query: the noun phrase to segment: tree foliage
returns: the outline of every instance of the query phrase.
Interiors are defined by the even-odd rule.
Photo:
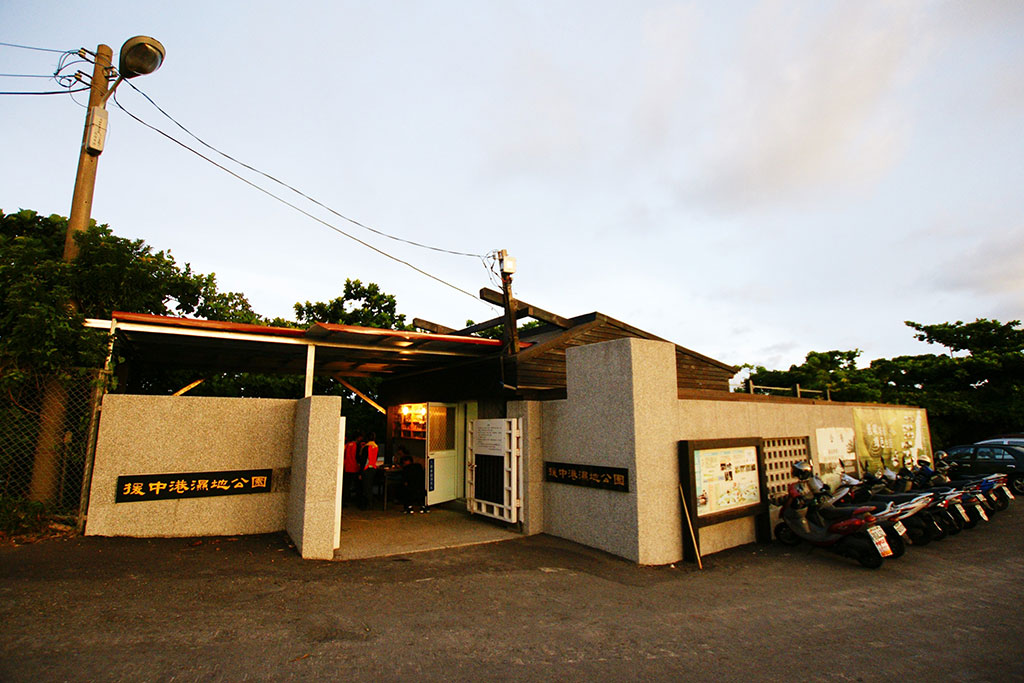
[[[60,441],[64,398],[62,385],[81,375],[76,369],[101,367],[107,355],[107,332],[84,328],[84,318],[109,319],[115,310],[285,327],[306,327],[317,322],[409,330],[394,298],[375,284],[346,279],[341,296],[328,301],[295,303],[296,320],[266,319],[255,312],[243,293],[219,291],[215,274],[194,273],[189,264],[179,265],[169,251],[157,251],[144,242],[115,236],[108,226],[94,223],[76,237],[80,252],[70,264],[62,260],[68,220],[25,210],[9,214],[0,213],[0,396],[0,430],[27,440],[35,438],[34,424],[46,405],[53,405],[55,427],[44,448],[36,444],[36,464],[55,448],[48,443]],[[201,378],[203,382],[190,392],[197,395],[296,398],[303,396],[304,378],[299,375],[271,375],[227,372],[204,376],[194,371],[147,368],[138,372],[122,374],[123,389],[139,393],[169,394]],[[383,432],[384,418],[334,377],[316,377],[313,393],[340,395],[350,428]],[[354,378],[351,384],[370,397],[376,396],[380,378]],[[53,493],[48,484],[38,499],[51,500]],[[34,466],[31,483],[34,492],[36,479]],[[27,441],[21,451],[33,448]]]
[[[1024,331],[1019,320],[1005,323],[987,319],[978,319],[971,323],[958,322],[924,325],[908,321],[907,325],[916,331],[916,339],[946,348],[944,353],[882,359],[872,362],[870,369],[884,385],[883,398],[888,401],[922,406],[928,410],[936,440],[946,446],[1007,432],[1019,432],[1024,426]]]
[[[54,215],[44,217],[32,211],[25,210],[8,215],[0,211],[0,365],[9,379],[23,373],[63,375],[74,367],[97,367],[103,356],[105,333],[83,329],[84,318],[108,318],[116,310],[164,315],[194,315],[210,319],[251,322],[260,320],[242,294],[218,292],[214,275],[194,274],[188,264],[179,267],[169,251],[155,251],[141,240],[131,240],[115,236],[108,226],[92,223],[87,230],[77,235],[79,254],[71,264],[62,261],[67,219]]]
[[[972,441],[999,433],[1018,432],[1024,428],[1024,332],[1019,321],[1002,322],[979,318],[973,322],[926,324],[906,321],[918,340],[944,348],[944,352],[873,360],[868,367],[860,368],[855,365],[861,351],[810,352],[803,363],[784,370],[769,370],[759,366],[753,366],[750,377],[755,385],[830,390],[833,400],[880,402],[918,406],[927,409],[934,443],[943,446]]]
[[[871,373],[858,368],[856,363],[862,352],[856,349],[851,351],[808,352],[803,365],[793,365],[787,370],[769,370],[760,366],[753,367],[750,378],[755,385],[790,388],[798,385],[803,389],[827,392],[833,400],[860,402],[878,401],[881,396],[881,389],[877,381]]]
[[[402,330],[410,330],[413,328],[405,323],[405,315],[397,313],[397,302],[394,296],[383,292],[376,283],[363,284],[359,279],[354,280],[346,279],[342,296],[326,302],[315,302],[295,303],[294,308],[297,320],[300,325],[310,325],[318,322],[325,323]]]

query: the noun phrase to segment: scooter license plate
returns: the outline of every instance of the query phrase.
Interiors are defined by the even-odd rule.
[[[872,526],[867,529],[875,546],[883,558],[891,556],[893,553],[887,541],[884,530],[877,526]]]
[[[911,539],[910,538],[906,528],[901,522],[897,521],[893,525],[894,530],[896,530],[898,534],[907,540]]]
[[[970,520],[969,516],[963,507],[960,503],[955,503],[955,507],[961,516],[962,516],[963,520],[969,522]]]
[[[1001,487],[1009,499],[1010,500],[1014,500],[1015,498],[1014,494],[1011,491],[1008,487],[1004,485],[1004,486]]]
[[[977,510],[981,518],[987,522],[990,521],[988,516],[982,505],[978,505]]]

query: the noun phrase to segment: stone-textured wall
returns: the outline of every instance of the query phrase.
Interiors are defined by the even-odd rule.
[[[759,436],[765,438],[788,437],[810,437],[812,455],[816,458],[816,429],[823,427],[844,427],[853,428],[853,411],[851,405],[839,403],[817,403],[813,404],[702,400],[689,399],[678,401],[678,432],[682,440],[714,439]]]
[[[547,461],[625,468],[629,473],[630,489],[627,493],[556,483],[544,484],[545,530],[550,533],[636,561],[641,563],[637,513],[636,460],[636,438],[634,418],[634,369],[630,349],[642,340],[625,339],[571,348],[567,351],[567,400],[546,402],[543,407],[542,439],[545,444],[543,458]]]
[[[190,536],[263,533],[284,530],[288,494],[288,469],[291,465],[295,401],[197,397],[150,396],[107,394],[103,400],[86,529],[86,535],[115,536]],[[117,477],[121,475],[223,471],[246,469],[274,469],[272,493],[141,502],[115,503]]]
[[[539,415],[527,404],[510,404],[510,415],[526,417],[524,432],[527,454],[527,507],[535,506],[538,488],[543,500],[543,531],[645,564],[671,563],[682,559],[683,543],[691,543],[685,529],[679,492],[678,441],[754,437],[810,437],[811,453],[816,458],[816,431],[820,428],[853,428],[853,408],[851,404],[779,402],[724,396],[733,400],[677,399],[674,345],[650,340],[624,339],[571,348],[567,352],[567,400],[540,403]],[[630,492],[625,493],[543,482],[542,461],[621,467],[629,470]],[[744,518],[699,529],[702,552],[709,553],[755,541],[754,519]]]
[[[312,396],[296,401],[291,486],[287,515],[287,531],[304,559],[333,559],[334,550],[339,547],[342,492],[341,484],[344,440],[343,423],[340,418],[341,399],[337,396]]]

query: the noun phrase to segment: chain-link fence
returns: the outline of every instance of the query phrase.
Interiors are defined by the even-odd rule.
[[[92,416],[91,400],[99,381],[99,372],[90,370],[75,372],[71,378],[61,380],[51,377],[30,377],[15,383],[7,382],[0,397],[0,497],[21,498],[44,502],[51,513],[72,515],[78,512]]]

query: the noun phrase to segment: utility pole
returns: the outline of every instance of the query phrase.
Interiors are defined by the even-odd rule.
[[[64,262],[73,262],[79,251],[74,235],[87,229],[89,224],[99,155],[102,151],[106,128],[106,113],[105,106],[112,55],[112,48],[102,44],[97,47],[87,112],[63,254]],[[46,376],[43,385],[43,394],[40,412],[40,428],[37,440],[29,489],[29,499],[42,502],[53,502],[56,497],[60,457],[64,440],[63,435],[67,404],[67,389],[58,377]],[[77,312],[77,301],[68,301],[69,312]]]
[[[503,339],[508,355],[513,356],[517,355],[519,350],[516,309],[516,302],[512,295],[511,289],[512,275],[516,269],[516,259],[509,256],[507,250],[501,250],[498,254],[502,284],[502,296],[505,321]]]
[[[107,113],[105,107],[108,90],[108,77],[111,68],[112,50],[109,46],[101,44],[97,48],[85,125],[66,236],[63,259],[68,263],[77,257],[78,249],[75,239],[76,234],[89,228],[99,155],[101,154],[106,131]]]
[[[90,95],[63,254],[63,262],[70,263],[77,258],[79,249],[75,239],[77,234],[89,228],[98,161],[103,150],[107,126],[106,101],[121,80],[151,73],[159,68],[165,56],[164,46],[149,36],[136,36],[126,41],[121,47],[117,82],[110,88],[109,79],[112,74],[112,49],[104,44],[98,44],[90,86]],[[31,501],[54,502],[58,492],[57,474],[64,437],[64,426],[67,409],[67,390],[60,378],[49,376],[44,379],[39,431],[28,496]],[[91,400],[90,442],[86,450],[92,448],[98,414],[99,401],[104,389],[98,381],[93,388]],[[77,301],[68,301],[69,314],[77,313]],[[92,462],[86,464],[85,490]],[[80,513],[79,528],[83,522]]]

